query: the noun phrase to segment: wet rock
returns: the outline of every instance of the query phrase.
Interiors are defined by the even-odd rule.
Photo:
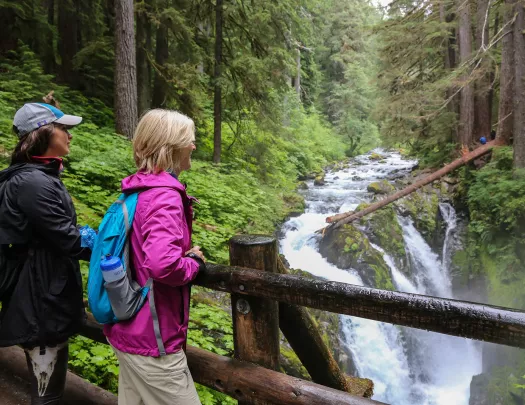
[[[387,162],[387,161],[383,159],[378,162],[378,163],[382,164],[386,164]]]
[[[435,233],[437,229],[437,221],[439,209],[439,191],[429,186],[428,185],[393,203],[402,216],[410,216],[414,223],[415,228],[419,231],[427,242],[432,245]]]
[[[315,179],[318,174],[314,173],[309,173],[311,174],[302,175],[298,176],[298,180],[301,181],[311,180]]]
[[[363,181],[364,179],[358,176],[353,176],[352,179],[354,181]]]
[[[372,153],[369,157],[369,159],[375,161],[384,160],[385,158],[384,156],[377,153]]]
[[[363,227],[364,231],[369,238],[371,242],[381,247],[388,254],[393,258],[397,268],[405,273],[409,276],[409,268],[407,264],[407,259],[402,229],[397,219],[395,208],[391,204],[360,219],[359,224]],[[355,210],[359,211],[366,208],[367,204],[360,204]]]
[[[382,181],[370,183],[367,187],[367,191],[371,192],[375,194],[388,194],[394,191],[395,190],[394,186],[389,183],[389,182],[385,180],[380,180]]]
[[[321,186],[326,184],[325,180],[324,175],[320,176],[319,176],[314,179],[314,185],[317,186]]]
[[[490,379],[487,374],[482,374],[473,376],[470,387],[470,394],[469,405],[491,405],[495,402],[491,402],[488,390]]]
[[[452,185],[454,185],[458,183],[459,182],[457,178],[453,178],[448,176],[444,176],[442,180],[447,184]]]
[[[298,183],[297,188],[297,189],[301,190],[305,190],[308,189],[308,186],[306,182],[302,181]]]
[[[372,247],[367,237],[361,230],[350,224],[346,224],[337,229],[327,232],[321,240],[319,246],[320,253],[324,257],[331,263],[342,269],[353,269],[357,270],[365,285],[383,289],[393,290],[394,288],[389,267],[385,262],[381,253]]]

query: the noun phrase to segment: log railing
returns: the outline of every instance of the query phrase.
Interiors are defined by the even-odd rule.
[[[276,239],[263,236],[238,236],[230,241],[230,261],[237,266],[208,265],[207,271],[198,275],[195,284],[231,294],[235,358],[224,357],[189,346],[187,352],[189,366],[195,381],[238,399],[240,404],[327,404],[371,405],[381,403],[349,394],[345,378],[316,333],[308,334],[308,349],[300,351],[301,343],[296,336],[290,342],[315,382],[298,379],[278,372],[279,338],[278,334],[279,320],[285,337],[290,330],[288,323],[293,316],[300,333],[311,328],[311,320],[302,307],[306,307],[452,335],[518,347],[525,348],[525,313],[517,310],[456,300],[383,290],[287,274],[278,264]],[[100,342],[107,343],[100,326],[90,318],[82,334]],[[308,363],[308,350],[319,361]],[[316,373],[316,366],[320,367],[325,371]]]
[[[264,273],[248,269],[217,265],[210,265],[207,274],[198,277],[197,284],[208,288],[247,296],[262,297],[284,303],[303,306],[340,314],[348,315],[457,336],[517,347],[525,348],[525,312],[513,309],[443,298],[370,288],[338,282],[309,279],[300,276]]]

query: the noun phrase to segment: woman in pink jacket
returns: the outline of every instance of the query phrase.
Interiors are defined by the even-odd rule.
[[[151,313],[147,302],[131,320],[105,326],[104,331],[118,358],[120,366],[118,403],[128,405],[194,405],[200,403],[187,363],[184,351],[187,335],[190,299],[190,283],[196,276],[205,259],[198,246],[191,248],[192,216],[192,203],[194,199],[186,194],[185,186],[178,180],[178,175],[191,167],[191,154],[195,147],[195,132],[193,120],[175,111],[156,109],[148,112],[141,119],[135,132],[133,146],[138,172],[122,181],[122,192],[129,193],[140,191],[131,234],[132,261],[136,279],[141,286],[151,277],[154,284],[154,296],[163,348],[166,354],[162,355],[155,335]]]

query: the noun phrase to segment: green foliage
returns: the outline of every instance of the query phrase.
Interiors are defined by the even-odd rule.
[[[377,10],[369,3],[359,0],[346,0],[342,1],[326,1],[322,7],[319,18],[321,25],[323,43],[319,44],[319,60],[324,76],[322,95],[322,106],[330,121],[345,141],[345,154],[352,156],[371,149],[379,144],[378,124],[372,115],[377,97],[376,75],[378,63],[376,45],[377,38],[369,29],[379,18]]]
[[[189,321],[188,343],[224,356],[233,356],[233,327],[231,315],[220,308],[192,301],[190,323]]]
[[[525,237],[525,229],[523,225],[525,218],[525,173],[512,170],[512,147],[498,148],[493,152],[492,161],[474,174],[474,180],[468,191],[468,199],[471,216],[470,229],[479,237],[482,242],[493,244],[497,238],[503,234],[511,233],[520,238]]]
[[[57,84],[52,81],[53,76],[44,74],[40,61],[32,51],[24,43],[19,43],[17,50],[9,52],[4,58],[0,58],[0,71],[2,79],[0,83],[0,99],[5,101],[15,110],[25,103],[33,101],[42,102],[43,97],[53,90],[62,108],[70,113],[84,117],[88,121],[98,126],[108,126],[113,124],[113,112],[101,101],[92,98],[88,99],[79,92]]]
[[[69,344],[69,365],[71,369],[93,383],[101,387],[114,393],[118,392],[118,373],[119,375],[118,361],[113,351],[109,345],[95,342],[83,336],[78,335],[70,339]]]

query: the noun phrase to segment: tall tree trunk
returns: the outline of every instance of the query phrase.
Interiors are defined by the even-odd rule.
[[[475,83],[474,109],[475,113],[474,122],[474,136],[477,140],[482,136],[489,140],[491,124],[491,119],[489,95],[491,84],[490,80],[491,60],[484,55],[479,67],[484,71],[482,77]],[[487,46],[489,39],[489,0],[477,0],[476,24],[475,45],[476,51]]]
[[[463,86],[460,95],[459,137],[459,143],[462,145],[471,145],[473,141],[474,107],[474,94],[472,85],[466,82],[468,79],[468,71],[462,76]],[[459,23],[459,45],[460,63],[464,63],[470,58],[472,51],[471,26],[470,19],[470,4],[464,0],[457,0]]]
[[[167,99],[167,84],[162,75],[163,69],[168,60],[169,56],[168,29],[166,25],[161,21],[156,34],[156,43],[155,62],[156,68],[154,82],[152,105],[157,108],[165,106]]]
[[[447,73],[456,68],[456,31],[453,27],[446,31],[445,43],[447,48],[444,51],[444,65]],[[455,13],[451,12],[452,5],[450,1],[442,1],[439,6],[440,22],[443,24],[448,24],[455,20]],[[454,89],[450,86],[446,92],[446,99],[454,98],[448,103],[447,110],[456,116],[458,113],[458,104],[457,99],[454,95]],[[458,139],[457,127],[451,130],[451,139]]]
[[[58,0],[58,50],[60,55],[61,63],[59,75],[61,81],[71,85],[75,85],[77,77],[76,73],[73,68],[73,59],[79,49],[78,44],[78,16],[76,12],[76,0]]]
[[[491,63],[491,68],[489,77],[490,85],[488,100],[489,100],[489,111],[491,115],[491,139],[493,132],[495,135],[495,130],[492,129],[493,106],[494,92],[494,88],[496,65],[493,60]],[[499,29],[499,25],[500,17],[497,11],[494,20],[493,36],[495,37],[497,34]]]
[[[500,78],[500,89],[497,137],[501,139],[506,143],[510,143],[513,130],[513,120],[512,116],[514,88],[514,51],[513,28],[511,24],[514,16],[514,8],[515,0],[505,0],[505,11],[503,21],[505,32],[502,42]]]
[[[515,87],[513,117],[514,115],[514,167],[519,168],[525,168],[525,82],[525,39],[524,35],[525,25],[525,9],[522,1],[517,3],[516,18],[514,26],[515,68]]]
[[[296,76],[294,82],[295,91],[299,100],[301,100],[301,51],[298,47],[296,53]]]
[[[221,130],[222,122],[222,91],[220,82],[222,62],[222,49],[223,35],[222,31],[223,25],[223,0],[216,0],[216,30],[215,53],[214,84],[214,142],[213,163],[219,163],[221,156],[221,142],[222,134]]]
[[[137,27],[136,46],[137,68],[137,82],[138,104],[138,115],[142,114],[145,110],[149,109],[151,104],[151,71],[150,64],[148,60],[148,53],[151,54],[152,46],[152,39],[151,24],[146,10],[142,9],[137,14]]]
[[[46,34],[45,45],[45,52],[43,66],[45,73],[51,74],[56,72],[55,54],[54,43],[54,37],[53,30],[50,28],[55,25],[55,0],[47,0],[46,7],[47,5],[47,22],[49,26],[48,30]]]
[[[135,48],[133,0],[115,0],[115,63],[115,115],[116,131],[132,139],[137,122],[137,88],[136,67]]]
[[[2,7],[0,10],[0,27],[2,27],[2,35],[0,35],[0,55],[6,54],[8,52],[17,48],[18,38],[17,40],[16,23],[17,17],[15,12],[13,8],[7,7]]]

